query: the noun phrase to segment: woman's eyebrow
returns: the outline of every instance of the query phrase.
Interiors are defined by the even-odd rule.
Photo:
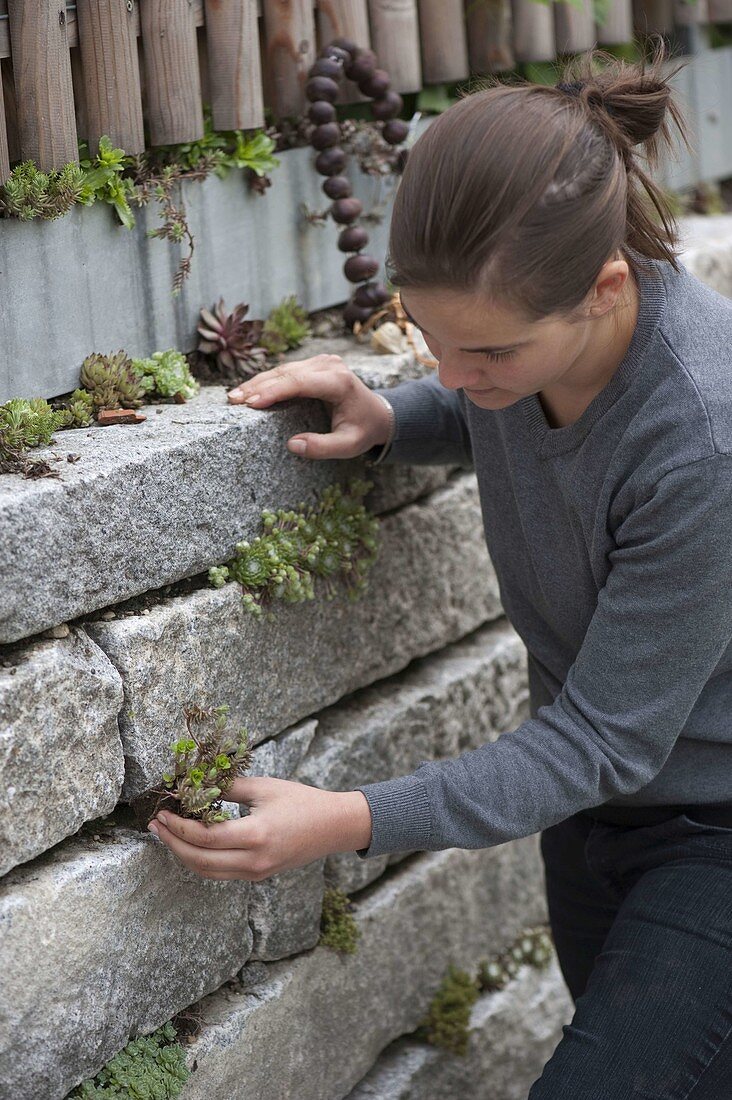
[[[522,341],[507,345],[475,348],[460,348],[459,351],[470,352],[474,352],[497,353],[514,349],[525,345],[529,341]],[[407,318],[412,323],[423,332],[427,331],[418,323],[404,305],[401,301],[401,307]]]

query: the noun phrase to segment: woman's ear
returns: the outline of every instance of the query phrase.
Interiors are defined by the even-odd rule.
[[[591,317],[599,317],[610,311],[617,303],[626,285],[630,272],[629,265],[625,259],[614,259],[605,262],[596,280],[588,301],[588,312]]]

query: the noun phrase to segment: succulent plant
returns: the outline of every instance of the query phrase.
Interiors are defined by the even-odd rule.
[[[70,397],[55,407],[64,414],[63,428],[81,428],[86,427],[92,422],[94,413],[94,403],[92,397],[86,390],[77,388]]]
[[[66,213],[75,202],[86,201],[83,173],[78,164],[71,162],[59,170],[48,173],[41,172],[32,161],[26,161],[16,166],[0,189],[0,209],[4,214],[26,220],[38,217],[49,220],[57,218]]]
[[[94,353],[85,359],[80,370],[80,382],[90,395],[95,409],[136,408],[143,404],[145,393],[145,388],[132,366],[132,362],[122,349],[116,353],[108,355]]]
[[[154,352],[151,357],[144,359],[131,359],[132,367],[139,378],[146,393],[152,397],[174,398],[186,400],[199,393],[200,385],[192,376],[188,362],[184,354],[174,349]]]
[[[130,1041],[125,1048],[108,1061],[95,1077],[84,1081],[69,1094],[68,1100],[109,1100],[127,1098],[138,1100],[155,1100],[160,1097],[172,1100],[180,1095],[186,1082],[190,1076],[183,1047],[176,1041],[177,1031],[170,1021],[148,1036],[140,1036]]]
[[[197,350],[206,355],[214,356],[223,374],[233,374],[238,377],[252,375],[265,366],[266,350],[261,344],[263,322],[258,320],[246,320],[249,304],[239,303],[231,313],[227,313],[224,298],[220,298],[212,311],[204,308],[200,312],[201,321],[197,328],[200,338]]]
[[[273,308],[264,324],[260,342],[270,355],[278,354],[287,350],[297,348],[311,333],[307,312],[297,303],[296,297],[293,295],[285,298],[278,306]]]

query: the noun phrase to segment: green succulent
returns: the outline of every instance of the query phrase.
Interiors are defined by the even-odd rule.
[[[154,352],[151,357],[144,359],[131,359],[132,368],[139,378],[146,393],[151,397],[176,398],[190,399],[199,392],[200,386],[191,373],[187,358],[184,354],[174,349]]]
[[[81,428],[86,427],[93,421],[94,403],[90,394],[85,389],[76,389],[66,401],[56,407],[65,417],[62,427],[67,428]]]
[[[503,988],[509,980],[517,975],[521,966],[527,964],[539,968],[547,966],[552,956],[552,940],[547,930],[543,928],[526,931],[500,955],[488,960],[481,961],[478,972],[478,982],[482,992],[493,991]]]
[[[351,911],[352,905],[346,893],[339,888],[328,886],[324,892],[321,917],[321,930],[318,944],[345,953],[354,954],[357,949],[357,942],[361,934]]]
[[[75,202],[83,201],[84,192],[83,174],[78,164],[71,162],[59,170],[46,173],[39,170],[32,161],[25,161],[15,167],[0,189],[0,209],[6,214],[26,221],[38,217],[49,220],[57,218],[66,213]]]
[[[116,1098],[131,1100],[174,1100],[179,1097],[190,1074],[185,1061],[185,1053],[182,1047],[176,1040],[177,1032],[170,1022],[148,1036],[133,1039],[101,1069],[96,1076],[83,1082],[70,1093],[67,1100],[112,1100]]]
[[[132,366],[132,362],[123,350],[107,356],[96,352],[85,359],[80,370],[80,382],[89,394],[96,410],[107,408],[136,408],[143,404],[146,390]]]
[[[259,342],[271,356],[300,346],[304,340],[312,334],[306,311],[299,306],[294,295],[285,298],[280,304],[272,309],[265,322]]]
[[[40,398],[30,399],[15,398],[0,406],[0,472],[18,472],[22,465],[22,457],[28,449],[49,444],[55,431],[64,426],[65,416],[63,412],[53,410],[46,400]]]

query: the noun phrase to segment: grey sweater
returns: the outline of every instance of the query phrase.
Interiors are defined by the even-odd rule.
[[[654,805],[732,801],[732,304],[686,271],[630,253],[640,288],[639,316],[629,350],[614,375],[574,424],[551,429],[536,393],[496,412],[475,407],[463,393],[442,387],[436,373],[380,392],[395,408],[395,432],[384,463],[459,464],[476,469],[486,539],[507,616],[528,649],[531,717],[496,740],[452,759],[421,762],[414,773],[358,787],[369,801],[373,827],[371,845],[357,853],[364,859],[392,851],[488,847],[542,830],[581,810],[600,805]]]

